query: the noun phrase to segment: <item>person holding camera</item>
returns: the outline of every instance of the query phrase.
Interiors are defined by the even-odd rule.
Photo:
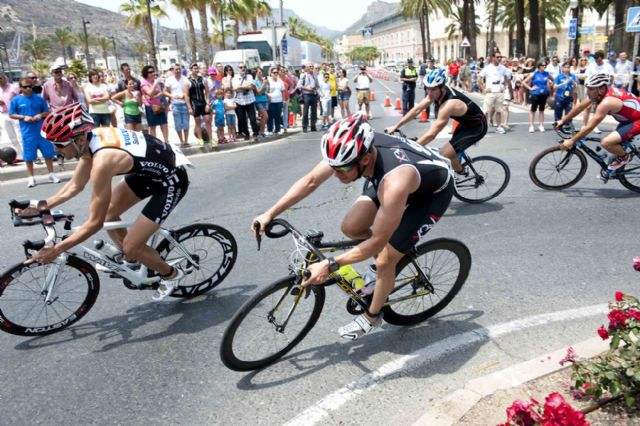
[[[365,65],[360,67],[360,72],[353,80],[354,84],[355,83],[357,95],[358,113],[361,109],[363,104],[365,105],[366,113],[368,120],[372,118],[370,111],[370,85],[373,80],[371,76],[367,73]]]

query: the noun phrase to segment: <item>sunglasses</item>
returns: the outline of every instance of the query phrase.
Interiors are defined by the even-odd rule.
[[[239,66],[238,69],[245,69],[245,66]]]
[[[34,86],[28,85],[21,85],[20,87],[24,89],[31,88]]]
[[[67,146],[73,142],[76,142],[78,138],[82,135],[78,135],[76,136],[75,136],[69,140],[65,141],[53,142],[54,147],[59,148],[63,148]]]
[[[354,169],[357,165],[359,161],[360,160],[357,160],[349,164],[341,166],[331,166],[332,169],[336,172],[342,174],[347,173]]]

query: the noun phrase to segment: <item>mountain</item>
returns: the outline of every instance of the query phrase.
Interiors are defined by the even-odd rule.
[[[283,8],[283,19],[285,23],[287,22],[289,17],[294,17],[298,19],[298,20],[311,28],[315,29],[316,32],[319,36],[328,40],[332,40],[336,38],[343,33],[340,31],[334,30],[324,27],[319,27],[307,21],[300,17],[291,9]],[[280,21],[280,8],[273,7],[272,10],[272,15],[275,19],[278,24]],[[265,20],[258,20],[264,25]]]
[[[376,1],[371,3],[362,17],[344,31],[344,34],[360,34],[363,27],[383,17],[391,14],[399,10],[401,4],[397,3],[390,3],[383,1]]]

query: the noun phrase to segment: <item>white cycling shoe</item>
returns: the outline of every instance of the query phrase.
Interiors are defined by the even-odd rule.
[[[176,275],[170,279],[164,279],[160,281],[160,285],[155,296],[153,296],[153,300],[160,301],[171,295],[179,285],[179,281],[184,278],[185,274],[179,267],[172,267],[176,271]]]
[[[345,326],[338,329],[338,332],[342,338],[350,340],[355,340],[364,335],[369,333],[380,326],[382,319],[382,317],[380,313],[373,323],[369,322],[369,321],[364,314],[358,316],[350,323]]]

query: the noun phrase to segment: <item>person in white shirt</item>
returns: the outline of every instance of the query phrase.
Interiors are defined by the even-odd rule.
[[[329,81],[330,77],[328,73],[324,73],[320,82],[319,87],[319,91],[320,99],[322,107],[322,124],[321,129],[327,129],[329,126],[329,121],[331,110],[331,85]]]
[[[489,59],[489,63],[483,68],[479,75],[479,84],[481,92],[485,94],[484,103],[484,111],[488,118],[492,117],[495,111],[496,133],[504,134],[505,130],[501,125],[502,114],[503,108],[505,87],[507,87],[511,98],[512,96],[512,88],[509,74],[506,68],[498,62],[500,59],[495,52]]]
[[[285,89],[284,84],[280,79],[279,75],[279,71],[277,67],[271,67],[267,81],[267,94],[269,102],[268,110],[267,133],[268,135],[276,133],[279,134],[283,134],[284,132],[282,128],[283,122],[283,93]]]
[[[353,79],[356,88],[357,96],[358,111],[360,111],[364,103],[366,112],[368,118],[371,119],[372,117],[370,111],[370,85],[373,80],[371,76],[367,72],[365,66],[361,66],[359,74]]]
[[[185,98],[184,92],[188,90],[189,84],[189,80],[181,74],[181,68],[179,64],[175,64],[172,68],[172,75],[167,78],[165,82],[164,93],[170,100],[171,104],[171,109],[174,120],[174,126],[180,140],[180,144],[184,147],[189,146],[188,139],[190,118]]]
[[[588,66],[585,73],[587,80],[591,75],[598,74],[606,74],[610,76],[612,82],[615,72],[613,68],[608,61],[605,61],[605,53],[603,50],[599,50],[594,55],[595,59],[593,63],[592,61]],[[592,110],[595,111],[595,104],[593,104],[591,108],[586,108],[584,112],[583,119],[583,126],[588,123],[590,114]],[[601,133],[601,130],[596,126],[593,131],[594,133],[599,134]]]
[[[234,98],[234,94],[232,89],[229,88],[225,90],[224,106],[225,112],[225,120],[227,127],[227,131],[229,135],[229,142],[235,142],[237,137],[236,134],[236,118],[237,118],[235,110],[236,110],[236,103]]]
[[[615,71],[614,85],[618,88],[622,88],[626,89],[630,91],[630,85],[631,77],[633,70],[633,65],[631,61],[627,60],[627,56],[626,52],[622,52],[619,54],[619,58],[614,69]]]
[[[559,57],[555,56],[551,58],[551,62],[546,66],[545,71],[547,71],[554,80],[560,74],[561,70],[561,68],[559,64]]]

